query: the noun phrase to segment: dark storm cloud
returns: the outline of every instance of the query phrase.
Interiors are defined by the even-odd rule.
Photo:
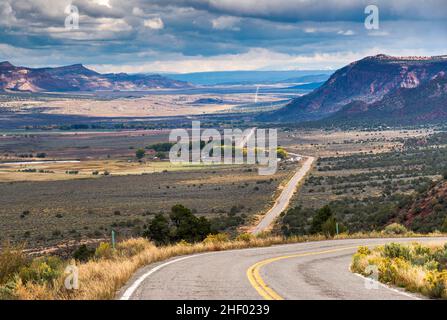
[[[308,21],[357,21],[363,18],[362,12],[366,6],[372,4],[379,6],[382,10],[382,18],[395,20],[406,19],[445,19],[446,16],[447,4],[445,0],[428,0],[422,1],[400,0],[377,0],[373,1],[367,0],[291,0],[204,0],[156,0],[152,2],[162,4],[162,3],[180,7],[189,7],[219,14],[226,14],[244,17],[253,17],[285,22]]]
[[[20,64],[49,65],[83,62],[92,65],[102,65],[104,69],[115,70],[119,65],[140,66],[149,70],[154,67],[163,69],[168,62],[172,64],[172,70],[178,67],[194,69],[195,61],[205,61],[200,67],[215,68],[230,60],[236,68],[245,65],[239,59],[259,59],[259,68],[268,68],[268,60],[277,59],[276,66],[282,59],[308,63],[308,56],[317,56],[322,66],[332,67],[361,55],[379,51],[425,54],[439,53],[446,49],[446,0],[411,1],[407,0],[378,0],[372,1],[380,7],[381,29],[373,33],[364,28],[365,8],[371,1],[355,0],[167,0],[0,0],[0,60],[10,60]],[[70,4],[76,5],[80,14],[80,30],[65,30],[66,7]],[[338,58],[346,53],[346,60]],[[249,68],[255,68],[255,63]]]

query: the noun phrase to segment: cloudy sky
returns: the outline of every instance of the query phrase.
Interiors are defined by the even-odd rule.
[[[0,0],[0,60],[8,60],[17,65],[37,66],[54,66],[81,63],[102,72],[183,72],[238,70],[289,70],[334,69],[365,56],[380,53],[395,55],[436,55],[447,54],[447,0],[209,0]],[[369,30],[365,26],[365,7],[373,3],[379,7],[379,30]],[[79,29],[65,28],[73,25],[66,7],[70,5],[76,6],[79,13]]]

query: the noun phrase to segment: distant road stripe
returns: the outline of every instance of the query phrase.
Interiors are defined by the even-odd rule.
[[[289,180],[284,187],[272,206],[252,231],[252,234],[256,235],[267,229],[281,213],[287,209],[289,205],[290,201],[297,190],[298,186],[306,177],[312,169],[314,163],[316,158],[311,156],[307,156],[307,158],[303,164],[294,174]]]
[[[259,262],[249,267],[246,274],[248,279],[251,284],[262,297],[267,300],[284,300],[284,298],[282,297],[265,283],[260,274],[260,269],[264,266],[270,263],[286,259],[308,256],[324,254],[354,249],[358,249],[358,245],[351,247],[345,247],[341,248],[322,251],[314,252],[308,252],[299,254],[282,256],[268,259]]]

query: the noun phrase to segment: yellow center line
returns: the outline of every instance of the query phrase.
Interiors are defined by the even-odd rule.
[[[284,298],[282,297],[265,283],[260,274],[260,269],[264,266],[270,263],[286,259],[308,256],[324,254],[331,253],[358,248],[358,246],[353,246],[351,247],[345,247],[341,248],[322,251],[314,252],[309,252],[298,254],[282,256],[271,258],[258,262],[247,269],[247,277],[251,284],[262,297],[267,300],[284,300]]]

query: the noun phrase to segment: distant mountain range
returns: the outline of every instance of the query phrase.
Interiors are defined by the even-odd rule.
[[[377,55],[354,62],[337,71],[321,86],[308,95],[294,99],[286,107],[272,113],[262,115],[261,119],[269,121],[284,121],[291,122],[317,120],[323,119],[328,122],[378,120],[376,121],[416,123],[427,121],[438,121],[447,119],[447,56],[425,57],[393,57],[385,55]]]
[[[301,83],[322,82],[327,80],[334,71],[322,70],[290,70],[288,71],[232,71],[206,72],[179,74],[167,74],[166,76],[170,78],[191,83],[197,85],[211,86],[218,85],[251,85],[262,84],[291,83]]]
[[[113,74],[101,74],[87,68],[80,64],[68,66],[52,68],[37,68],[17,67],[6,61],[0,63],[0,91],[21,92],[62,92],[85,91],[99,91],[103,90],[118,91],[143,91],[151,89],[162,89],[166,88],[170,89],[191,87],[192,85],[183,81],[174,80],[158,75],[130,75],[125,73]]]

